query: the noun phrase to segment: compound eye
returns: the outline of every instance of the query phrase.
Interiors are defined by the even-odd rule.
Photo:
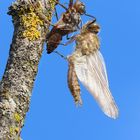
[[[80,15],[81,14],[85,14],[86,12],[85,7],[86,6],[82,4],[79,10]]]

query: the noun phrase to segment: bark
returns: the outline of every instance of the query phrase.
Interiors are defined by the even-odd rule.
[[[41,0],[39,1],[35,0],[35,2],[32,0],[33,3],[31,5],[30,0],[18,0],[10,6],[8,14],[12,16],[14,28],[14,32],[12,42],[10,48],[9,56],[6,68],[2,79],[0,85],[0,140],[20,140],[20,133],[22,128],[24,124],[24,120],[27,112],[29,108],[31,93],[38,69],[38,65],[42,54],[44,41],[48,30],[49,24],[45,22],[39,15],[38,13],[45,14],[46,20],[50,21],[55,4],[55,0]]]

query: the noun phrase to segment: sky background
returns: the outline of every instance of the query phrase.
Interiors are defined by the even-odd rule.
[[[36,79],[31,100],[30,109],[27,115],[24,128],[23,127],[22,136],[23,140],[96,140],[140,140],[140,0],[119,0],[115,1],[109,0],[104,1],[96,0],[83,0],[86,4],[87,12],[95,16],[101,27],[101,31],[99,35],[101,42],[101,51],[105,59],[107,68],[110,85],[110,88],[119,108],[120,114],[118,120],[113,120],[105,116],[97,105],[95,101],[85,88],[81,85],[82,96],[83,102],[83,106],[79,108],[76,107],[67,85],[67,71],[68,67],[67,62],[55,54],[46,55],[45,47],[39,66],[39,70]],[[7,60],[13,32],[13,26],[11,21],[11,17],[6,14],[12,0],[4,0],[0,2],[0,78],[2,78]],[[60,46],[58,50],[65,55],[70,54],[74,48],[74,44],[67,47]],[[84,22],[90,18],[83,18]],[[69,2],[64,0],[61,2]],[[57,9],[61,9],[59,6]],[[61,11],[59,11],[60,16]]]

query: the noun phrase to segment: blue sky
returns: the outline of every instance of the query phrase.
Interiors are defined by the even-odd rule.
[[[104,56],[106,62],[109,80],[110,84],[110,88],[119,108],[120,112],[119,118],[117,120],[113,120],[105,116],[101,111],[92,97],[81,84],[81,88],[83,101],[83,106],[79,108],[75,107],[72,97],[67,86],[67,68],[68,70],[67,62],[62,59],[55,54],[47,55],[44,47],[44,51],[40,62],[38,74],[35,83],[31,100],[30,110],[29,110],[22,133],[22,138],[25,140],[94,140],[140,140],[140,110],[139,112],[140,104],[140,32],[140,7],[139,9],[140,1],[138,0],[119,0],[115,1],[109,0],[104,1],[94,0],[83,0],[86,4],[87,12],[97,17],[97,20],[101,27],[100,37],[101,43],[101,51]],[[7,60],[13,32],[13,26],[11,21],[11,17],[6,14],[9,5],[11,4],[12,0],[0,1],[0,74],[0,78],[2,77]],[[58,50],[65,55],[70,54],[74,48],[74,44],[67,47],[60,46]],[[83,18],[84,23],[89,18]]]

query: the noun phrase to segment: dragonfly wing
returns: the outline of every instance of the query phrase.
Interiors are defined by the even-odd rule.
[[[86,55],[76,58],[74,64],[75,70],[78,78],[87,89],[94,97],[101,108],[106,115],[112,118],[117,118],[118,114],[118,110],[114,100],[109,89],[105,65],[103,58],[100,52],[99,51],[95,51],[95,52],[89,55]]]
[[[101,53],[99,52],[101,51],[97,51],[95,54],[97,58],[97,61],[99,62],[97,62],[100,70],[103,75],[103,76],[105,79],[108,86],[109,86],[107,73],[106,68],[105,62],[103,57]]]

